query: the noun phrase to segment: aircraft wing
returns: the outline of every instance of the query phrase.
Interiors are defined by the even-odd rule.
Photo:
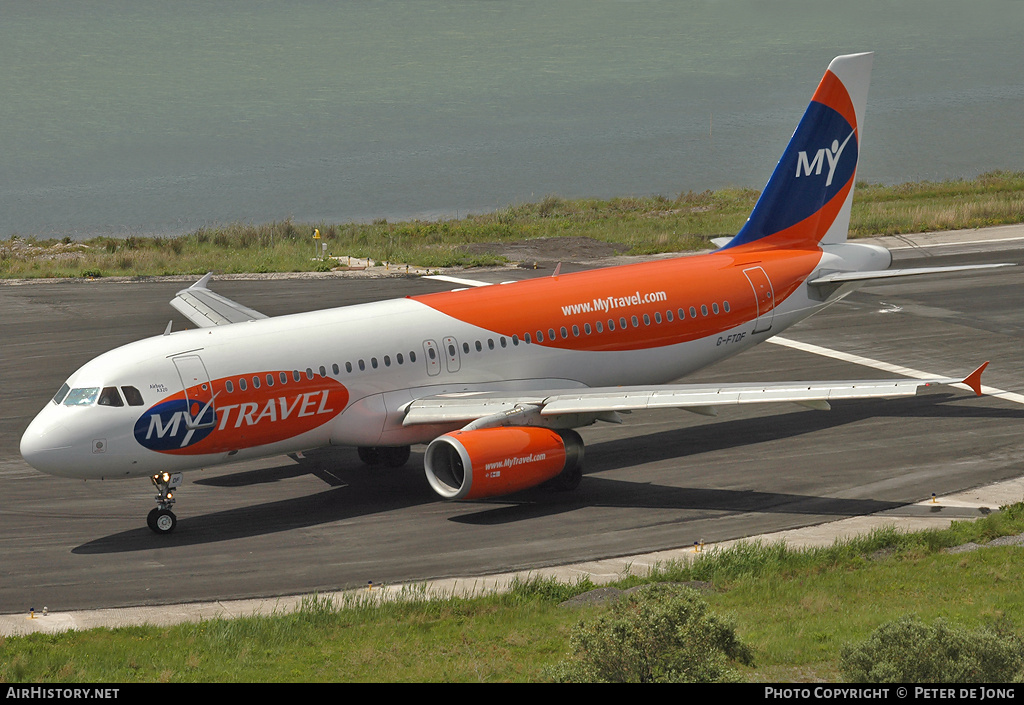
[[[237,303],[207,288],[207,284],[213,275],[211,271],[189,287],[178,292],[169,304],[199,327],[208,327],[267,318],[266,315]]]
[[[510,393],[470,392],[436,395],[415,400],[406,405],[403,425],[467,422],[476,427],[514,422],[516,416],[532,414],[548,417],[576,414],[593,415],[604,420],[615,421],[615,413],[647,409],[680,408],[712,416],[718,406],[758,403],[793,403],[817,409],[828,409],[831,401],[847,399],[888,398],[915,395],[921,386],[964,384],[981,396],[981,374],[987,365],[987,361],[965,378],[957,377],[922,379],[853,380],[847,381],[744,383],[715,385],[693,384],[644,387],[611,387]]]

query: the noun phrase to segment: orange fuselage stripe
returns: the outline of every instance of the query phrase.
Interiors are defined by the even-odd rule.
[[[757,318],[759,312],[754,290],[743,270],[760,266],[772,282],[773,294],[767,309],[761,301],[761,316],[793,294],[820,260],[821,252],[815,244],[812,249],[761,249],[747,246],[704,255],[622,266],[471,289],[416,296],[411,298],[455,319],[507,337],[528,335],[536,344],[538,330],[543,336],[543,346],[572,350],[615,351],[646,349],[683,343],[727,331]],[[662,323],[655,324],[655,313],[661,314]],[[609,331],[608,320],[614,321],[615,331]],[[619,322],[624,317],[628,325],[624,329]],[[585,333],[585,324],[591,325],[591,334]],[[672,322],[667,322],[667,312],[672,311]],[[718,314],[712,312],[712,304],[718,305]],[[684,310],[684,319],[678,316],[679,308]],[[604,331],[595,332],[600,321]],[[645,313],[651,323],[643,322]]]

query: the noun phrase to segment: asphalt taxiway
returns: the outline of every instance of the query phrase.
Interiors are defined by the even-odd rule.
[[[166,304],[184,281],[6,283],[0,286],[1,338],[0,481],[0,612],[20,623],[31,608],[54,615],[155,606],[161,614],[177,613],[176,603],[224,605],[254,597],[261,604],[279,604],[286,596],[426,581],[484,584],[484,576],[590,564],[613,572],[639,554],[651,556],[758,535],[773,535],[880,514],[890,520],[971,518],[1022,495],[1014,480],[1023,474],[1024,313],[1020,305],[1024,266],[997,270],[868,286],[830,309],[784,332],[784,344],[766,344],[688,379],[694,381],[890,377],[887,364],[939,376],[965,374],[985,359],[992,362],[983,379],[992,394],[980,398],[957,388],[929,389],[910,399],[835,404],[829,413],[788,408],[725,409],[716,420],[683,412],[634,413],[621,425],[599,424],[581,431],[587,446],[585,478],[570,495],[537,490],[498,500],[455,504],[442,501],[430,491],[421,468],[422,447],[401,470],[367,470],[349,449],[313,454],[301,463],[282,457],[187,474],[177,497],[178,528],[172,536],[156,537],[144,525],[154,494],[148,481],[80,482],[41,475],[18,457],[18,438],[31,418],[76,367],[112,347],[186,323]],[[451,285],[418,278],[331,277],[296,279],[214,279],[212,289],[270,315],[437,290]],[[1024,235],[1018,228],[890,239],[898,267],[1024,260]],[[502,280],[550,273],[543,269],[466,274]]]

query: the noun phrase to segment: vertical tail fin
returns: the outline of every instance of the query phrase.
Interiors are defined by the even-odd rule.
[[[760,247],[806,247],[843,242],[847,237],[867,94],[873,59],[872,52],[837,57],[830,64],[773,174],[743,228],[725,247],[729,248],[755,243]]]

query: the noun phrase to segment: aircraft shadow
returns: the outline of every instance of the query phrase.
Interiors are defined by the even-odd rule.
[[[181,516],[174,534],[157,538],[146,526],[93,540],[71,550],[76,554],[102,554],[149,550],[158,547],[184,547],[288,531],[443,501],[431,492],[423,475],[421,454],[416,452],[405,467],[397,469],[367,469],[350,449],[328,449],[307,455],[307,461],[201,479],[194,484],[227,488],[271,483],[306,474],[318,475],[332,488],[316,494],[195,516]],[[963,398],[953,394],[930,394],[887,403],[874,401],[842,403],[828,412],[799,411],[768,417],[721,421],[588,445],[585,474],[671,459],[680,459],[833,429],[870,418],[884,417],[1024,419],[1024,410],[949,403]],[[449,521],[472,525],[503,524],[570,512],[586,507],[667,508],[721,512],[751,512],[838,516],[860,515],[895,509],[902,503],[870,499],[846,499],[755,491],[685,488],[586,476],[578,489],[567,493],[537,488],[494,500],[482,500],[480,512],[451,517]]]
[[[72,549],[73,555],[106,554],[200,545],[281,532],[356,518],[441,501],[430,491],[421,468],[410,463],[407,467],[396,469],[370,470],[362,466],[332,470],[334,480],[330,489],[310,495],[226,510],[198,516],[179,516],[177,527],[172,535],[157,537],[145,526],[93,540]],[[232,487],[281,481],[302,474],[321,474],[322,468],[289,464],[240,473],[241,482],[229,476],[204,479],[196,483],[220,487]],[[337,478],[348,478],[352,482],[339,482]]]

